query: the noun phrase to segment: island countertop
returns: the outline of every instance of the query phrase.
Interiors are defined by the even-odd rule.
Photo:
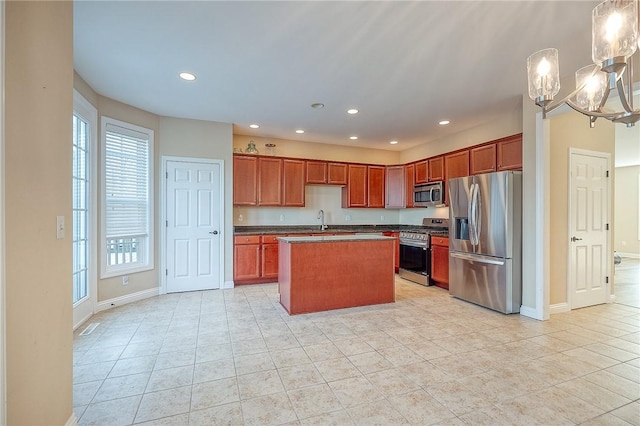
[[[395,240],[395,238],[380,235],[366,234],[354,234],[350,235],[338,235],[316,236],[300,236],[296,237],[292,236],[286,237],[278,237],[277,240],[289,243],[303,243],[334,242],[357,241],[387,240]]]

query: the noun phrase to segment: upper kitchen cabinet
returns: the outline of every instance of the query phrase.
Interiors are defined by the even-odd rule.
[[[282,195],[282,205],[289,207],[303,207],[305,204],[305,160],[283,159],[282,162],[283,166],[282,181],[283,194]]]
[[[263,206],[282,206],[282,176],[283,164],[282,159],[271,157],[258,157],[258,205]]]
[[[367,166],[368,179],[367,190],[368,190],[367,199],[367,207],[374,208],[385,208],[385,166]]]
[[[496,144],[493,143],[481,146],[470,149],[470,175],[493,172],[496,171]]]
[[[444,156],[445,168],[444,175],[446,180],[458,177],[469,176],[469,150],[464,150],[448,154]]]
[[[506,170],[522,170],[522,135],[521,133],[496,141],[497,159],[497,170],[501,171]]]
[[[404,170],[405,176],[405,207],[409,208],[414,207],[414,197],[413,190],[414,192],[415,172],[415,164],[410,164],[405,166]]]
[[[386,167],[385,192],[385,208],[401,208],[405,207],[405,166],[399,165],[401,166],[390,166]],[[411,176],[412,181],[410,182],[413,188],[413,176]]]
[[[348,164],[342,163],[328,162],[327,164],[328,174],[327,183],[335,185],[347,185],[348,181]]]
[[[435,181],[440,181],[445,180],[444,161],[442,156],[432,158],[428,160],[428,177],[429,175],[428,181],[432,182]],[[417,167],[416,172],[417,174]]]
[[[308,184],[326,184],[328,179],[327,170],[327,163],[324,161],[306,161],[306,177],[305,182]]]
[[[368,192],[367,183],[367,166],[358,164],[348,164],[347,170],[348,174],[348,182],[346,186],[342,188],[342,208],[361,207],[367,207],[367,196]]]
[[[251,156],[246,156],[234,155],[233,160],[233,205],[253,206],[257,205],[257,176],[258,164],[257,157]]]
[[[413,164],[415,164],[415,179],[414,183],[416,184],[427,183],[429,180],[429,160],[423,160]]]

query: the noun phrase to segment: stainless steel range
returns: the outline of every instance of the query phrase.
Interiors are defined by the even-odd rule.
[[[399,244],[400,248],[399,259],[399,275],[403,278],[426,286],[430,285],[431,258],[430,239],[431,235],[440,236],[448,236],[449,219],[443,219],[423,218],[423,227],[399,232]]]

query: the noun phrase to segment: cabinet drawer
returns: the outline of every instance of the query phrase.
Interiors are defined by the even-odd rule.
[[[259,244],[260,242],[260,238],[262,238],[258,235],[241,235],[237,236],[234,236],[234,244],[238,245],[249,244]]]
[[[261,238],[261,242],[264,244],[274,243],[278,243],[278,239],[276,238],[286,236],[284,235],[263,235]]]
[[[431,237],[431,245],[441,246],[448,247],[449,245],[449,239],[446,237]]]

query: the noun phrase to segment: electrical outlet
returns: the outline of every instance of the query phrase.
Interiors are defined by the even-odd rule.
[[[122,283],[123,287],[124,285],[128,285],[129,281],[129,279],[128,275],[124,275],[123,277],[122,275]]]
[[[65,220],[64,216],[57,216],[57,222],[56,239],[60,239],[64,238],[65,232]]]
[[[280,214],[279,218],[280,222],[283,222],[285,218],[286,217],[282,214]]]
[[[380,216],[380,221],[383,222],[384,222],[385,218],[385,216],[383,215]]]
[[[240,214],[238,216],[238,221],[241,222],[244,220],[243,216],[244,215]]]
[[[350,220],[351,222],[351,215],[347,214],[346,216],[345,214],[345,221],[349,222]]]

